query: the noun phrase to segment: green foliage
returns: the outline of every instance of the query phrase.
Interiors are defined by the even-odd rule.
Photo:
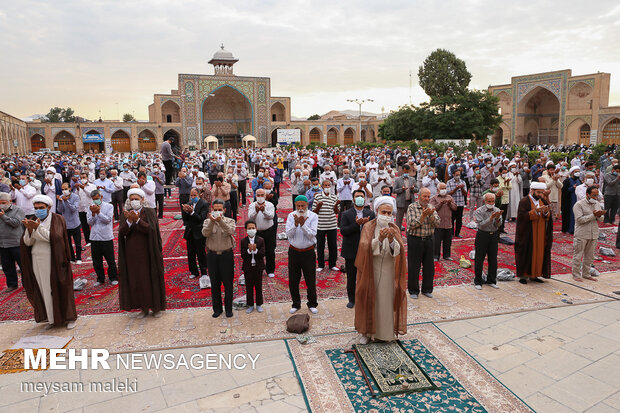
[[[478,146],[475,141],[472,140],[469,144],[468,146],[468,150],[474,154],[476,154],[478,150]]]
[[[317,148],[327,148],[327,145],[323,143],[310,142],[306,147],[307,149],[312,150],[316,149]]]
[[[471,79],[471,75],[468,71],[465,62],[455,56],[452,52],[442,49],[437,49],[430,54],[419,68],[418,75],[420,85],[427,95],[432,98],[461,95],[466,91]]]
[[[122,118],[123,122],[131,122],[135,121],[135,119],[133,115],[129,113],[125,113]]]
[[[529,165],[534,165],[536,161],[540,156],[540,151],[536,151],[536,150],[534,151],[529,151],[528,154]]]
[[[588,156],[588,160],[594,162],[596,162],[598,168],[599,166],[600,168],[600,161],[599,163],[600,157],[604,154],[607,149],[607,145],[602,143],[601,143],[591,147],[592,153]]]
[[[564,160],[567,155],[567,153],[563,152],[553,152],[549,153],[549,159],[555,164],[553,165],[557,165],[557,163],[564,161]]]
[[[320,115],[316,114],[314,114],[307,118],[307,120],[318,120],[320,119]]]
[[[50,109],[47,115],[45,115],[44,121],[52,123],[67,122],[76,122],[76,117],[73,110],[70,107],[66,108],[54,107]]]

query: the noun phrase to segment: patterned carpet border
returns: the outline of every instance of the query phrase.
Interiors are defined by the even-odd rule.
[[[373,399],[369,402],[371,406],[356,410],[347,394],[348,387],[344,388],[326,352],[328,350],[350,348],[359,336],[355,333],[345,333],[316,337],[316,343],[302,345],[296,340],[285,341],[309,411],[316,413],[321,412],[350,412],[367,411],[376,412],[399,411],[394,402],[404,397],[425,397],[424,393],[414,393]],[[473,358],[432,323],[423,323],[410,327],[409,333],[400,339],[404,341],[415,338],[454,378],[480,405],[482,409],[473,408],[466,411],[513,412],[532,412],[533,410],[491,374]],[[438,411],[434,408],[430,410],[432,403],[428,403],[427,411]],[[459,411],[454,408],[446,411]],[[360,374],[359,380],[363,381]]]

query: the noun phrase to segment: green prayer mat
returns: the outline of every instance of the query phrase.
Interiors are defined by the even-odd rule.
[[[400,340],[389,342],[377,342],[352,346],[357,352],[364,369],[377,387],[379,391],[379,395],[382,396],[439,389],[405,349]]]

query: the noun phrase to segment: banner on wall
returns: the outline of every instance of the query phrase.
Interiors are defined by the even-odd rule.
[[[291,145],[297,143],[301,143],[301,133],[300,129],[277,129],[277,143],[284,145]]]
[[[83,137],[83,142],[86,143],[100,143],[104,142],[104,135],[102,134],[84,134]]]

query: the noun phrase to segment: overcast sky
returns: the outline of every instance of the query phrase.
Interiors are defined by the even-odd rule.
[[[296,0],[226,1],[197,0],[193,1],[26,1],[0,0],[0,110],[21,117],[47,112],[51,106],[72,107],[78,115],[93,119],[98,118],[100,108],[104,119],[117,119],[117,114],[132,113],[139,119],[148,119],[148,107],[155,93],[166,93],[176,88],[178,73],[213,74],[213,68],[207,62],[222,42],[239,60],[234,69],[237,75],[271,77],[272,96],[291,96],[293,116],[302,117],[335,109],[358,109],[345,99],[372,98],[375,102],[364,104],[363,111],[387,112],[409,102],[409,70],[413,72],[412,103],[428,100],[417,83],[417,70],[426,56],[438,47],[448,49],[464,60],[473,76],[470,87],[483,89],[492,84],[509,83],[512,76],[572,68],[573,75],[606,72],[611,73],[610,105],[620,105],[620,6],[617,0],[504,2],[476,0],[411,1],[300,1]]]

